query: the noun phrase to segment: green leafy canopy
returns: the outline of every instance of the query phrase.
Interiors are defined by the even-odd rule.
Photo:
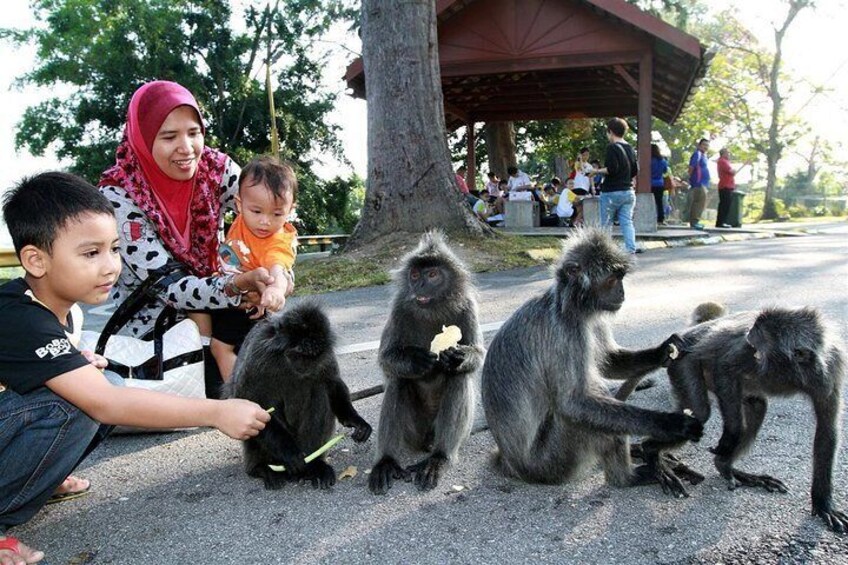
[[[233,14],[229,0],[36,0],[31,5],[39,24],[28,30],[0,30],[0,36],[15,44],[33,43],[37,49],[36,67],[18,79],[19,86],[33,85],[53,89],[56,95],[27,109],[16,130],[16,146],[39,156],[51,147],[59,158],[71,160],[71,170],[94,182],[113,161],[115,149],[122,133],[129,99],[138,86],[152,79],[176,80],[193,92],[202,108],[207,125],[206,143],[227,153],[242,164],[254,155],[270,151],[268,106],[263,67],[270,60],[275,77],[274,102],[283,156],[295,164],[305,190],[323,190],[323,183],[311,172],[315,154],[329,153],[343,159],[336,126],[326,119],[333,108],[339,88],[328,89],[321,80],[327,54],[315,45],[332,24],[351,15],[349,2],[338,0],[288,0],[282,4],[247,2],[243,14]],[[301,216],[308,218],[308,210],[301,210]]]

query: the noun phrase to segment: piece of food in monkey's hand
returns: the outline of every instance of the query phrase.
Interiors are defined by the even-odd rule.
[[[454,325],[441,327],[443,331],[435,336],[430,345],[430,351],[437,355],[442,351],[457,346],[462,338],[462,333],[459,327]]]
[[[684,415],[692,417],[693,416],[693,412],[692,410],[687,408],[683,410]]]
[[[668,357],[671,359],[677,359],[679,356],[679,351],[676,345],[672,343],[673,344],[669,344],[669,350]]]
[[[275,410],[275,407],[271,406],[273,407],[271,407],[267,409],[266,410],[268,414],[272,414]]]
[[[345,437],[343,434],[339,434],[320,447],[314,452],[304,458],[305,463],[309,463],[316,459],[325,453],[339,442]],[[269,464],[268,466],[272,471],[279,472],[285,471],[285,467],[282,465],[273,465]]]

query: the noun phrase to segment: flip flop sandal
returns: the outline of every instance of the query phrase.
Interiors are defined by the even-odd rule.
[[[19,543],[20,543],[18,539],[10,536],[6,536],[6,538],[0,541],[0,550],[9,550],[15,554],[20,555],[20,550]]]
[[[89,493],[91,486],[90,481],[89,484],[86,488],[79,490],[70,491],[62,493],[53,494],[48,500],[46,504],[53,504],[57,503],[71,500],[79,498],[85,496]]]

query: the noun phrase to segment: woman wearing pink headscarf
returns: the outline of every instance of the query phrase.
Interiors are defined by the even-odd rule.
[[[101,192],[112,202],[117,217],[124,268],[111,297],[118,305],[155,270],[174,260],[182,265],[185,276],[171,283],[160,299],[147,305],[132,318],[124,330],[134,336],[142,337],[150,333],[157,317],[167,303],[183,310],[201,310],[238,307],[251,299],[248,291],[258,290],[273,280],[264,268],[237,275],[218,275],[218,245],[223,236],[223,212],[234,207],[240,169],[228,156],[204,145],[205,128],[197,102],[189,91],[177,83],[166,81],[154,81],[144,85],[135,92],[130,102],[124,136],[116,152],[116,164],[103,173],[99,184]],[[214,396],[215,383],[207,382],[207,393]]]

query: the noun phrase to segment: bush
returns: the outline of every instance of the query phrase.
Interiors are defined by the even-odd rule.
[[[796,204],[787,208],[787,212],[790,216],[794,218],[798,218],[809,217],[813,215],[812,211],[806,207],[800,204]]]

